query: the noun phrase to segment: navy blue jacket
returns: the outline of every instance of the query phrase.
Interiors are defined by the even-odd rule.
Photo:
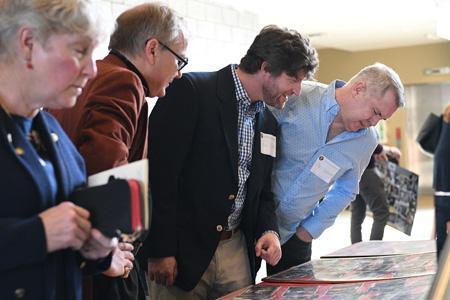
[[[210,262],[219,243],[220,229],[226,226],[238,189],[238,114],[235,88],[230,65],[215,72],[185,74],[168,88],[166,97],[159,99],[149,119],[149,155],[150,179],[153,201],[153,213],[151,229],[141,254],[147,257],[159,257],[176,256],[178,272],[175,284],[185,290],[190,290],[196,286]],[[261,154],[260,137],[261,132],[277,136],[277,123],[271,112],[266,108],[264,112],[257,114],[256,119],[251,173],[247,181],[247,193],[241,217],[240,227],[246,238],[251,270],[254,278],[260,262],[255,256],[255,241],[267,230],[278,231],[270,179],[273,161],[272,157]]]
[[[26,159],[32,152],[31,145],[5,112],[0,109],[0,249],[0,299],[55,299],[56,284],[63,285],[58,289],[63,291],[66,300],[81,298],[81,270],[79,266],[82,258],[75,252],[71,250],[63,250],[48,254],[46,248],[46,239],[43,224],[38,214],[62,201],[67,200],[72,191],[85,183],[85,171],[84,162],[71,142],[64,133],[55,119],[46,112],[39,112],[34,121],[48,152],[56,174],[58,186],[58,191],[56,203],[43,198],[44,189],[48,188],[44,170],[36,159]],[[17,152],[15,148],[20,148],[24,151]]]

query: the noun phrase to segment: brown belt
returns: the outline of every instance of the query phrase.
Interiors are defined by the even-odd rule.
[[[220,232],[220,236],[219,240],[221,241],[230,239],[233,235],[237,233],[238,229],[235,229],[231,230],[225,230]]]

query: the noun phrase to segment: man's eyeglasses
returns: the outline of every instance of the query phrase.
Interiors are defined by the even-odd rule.
[[[179,55],[169,47],[160,41],[158,40],[159,43],[170,52],[177,58],[177,71],[179,71],[185,67],[188,63],[188,58],[184,58]]]

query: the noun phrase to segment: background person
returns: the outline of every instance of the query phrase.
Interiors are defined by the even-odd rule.
[[[0,0],[0,120],[0,184],[2,206],[0,214],[0,294],[2,299],[24,298],[31,299],[81,299],[81,278],[82,268],[87,271],[102,271],[109,267],[112,258],[108,255],[117,244],[90,226],[88,211],[67,201],[72,191],[85,184],[85,169],[83,160],[54,118],[39,108],[45,107],[60,108],[73,106],[88,79],[95,76],[96,70],[91,54],[98,41],[99,27],[98,16],[90,1],[77,0]]]
[[[442,117],[442,125],[440,137],[434,155],[434,172],[433,183],[435,191],[434,201],[435,207],[436,237],[438,256],[440,254],[450,229],[450,103],[444,109]]]
[[[359,192],[354,201],[351,202],[351,243],[353,244],[362,241],[361,226],[366,216],[366,208],[368,205],[373,215],[373,224],[371,229],[370,240],[383,240],[384,230],[389,217],[389,206],[387,200],[387,196],[382,179],[375,173],[375,160],[383,160],[387,161],[388,157],[393,160],[398,164],[401,154],[400,150],[395,147],[384,146],[380,144],[378,144],[370,159],[368,166],[362,175],[359,185]]]

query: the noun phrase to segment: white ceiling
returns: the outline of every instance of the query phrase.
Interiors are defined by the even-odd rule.
[[[446,0],[300,0],[216,0],[240,10],[246,10],[259,15],[259,21],[260,25],[275,24],[295,29],[302,33],[306,33],[310,35],[313,45],[318,48],[333,48],[350,51],[357,51],[434,43],[446,41],[436,36],[436,16],[438,11],[436,7],[436,1],[449,1]],[[446,16],[450,20],[450,11]]]

